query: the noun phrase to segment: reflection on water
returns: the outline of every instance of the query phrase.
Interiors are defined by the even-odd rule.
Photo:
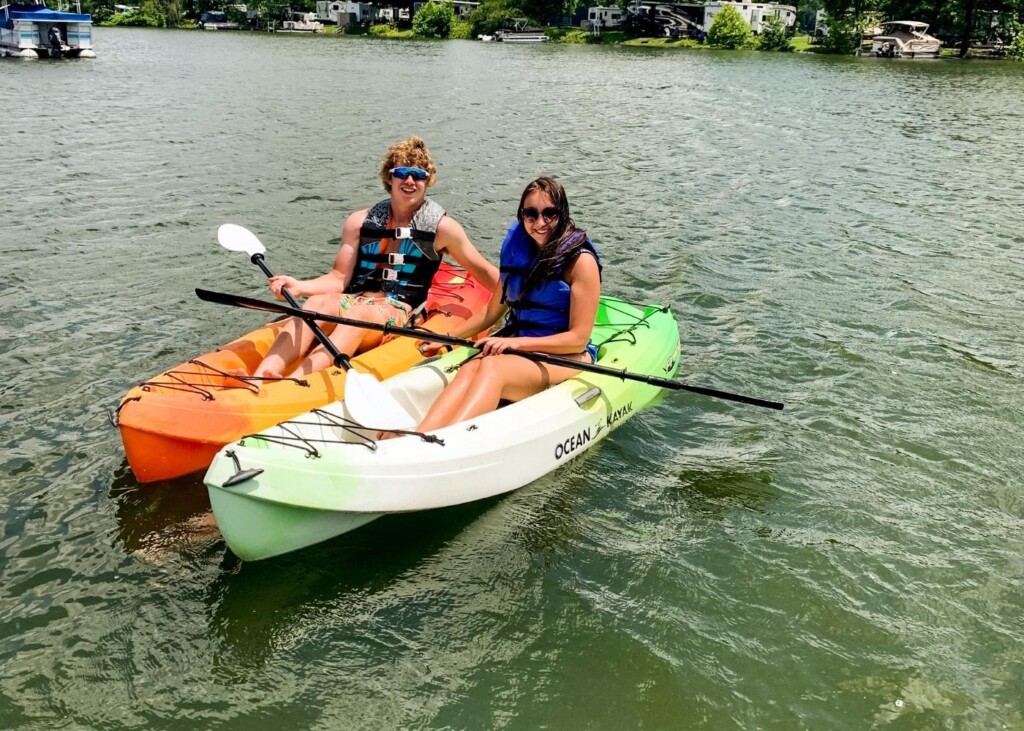
[[[108,496],[114,501],[118,530],[118,541],[125,551],[138,554],[151,561],[159,562],[164,554],[174,551],[187,554],[197,553],[217,542],[222,542],[213,517],[201,473],[165,482],[138,484],[125,461],[116,473]]]

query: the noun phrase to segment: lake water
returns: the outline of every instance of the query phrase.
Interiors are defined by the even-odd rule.
[[[0,207],[0,315],[0,727],[23,729],[485,729],[1024,729],[1024,452],[1021,448],[1024,257],[1020,199],[1024,184],[1024,65],[979,62],[909,62],[783,55],[132,30],[95,29],[96,61],[0,62],[6,195]],[[267,562],[241,563],[218,537],[199,476],[145,487],[134,481],[106,412],[136,382],[258,325],[261,315],[199,302],[194,286],[266,297],[260,271],[214,242],[218,224],[240,222],[262,237],[271,269],[308,277],[330,266],[344,215],[384,197],[374,173],[386,146],[413,133],[424,135],[439,164],[439,183],[432,191],[492,260],[526,181],[550,173],[565,183],[576,217],[605,255],[604,291],[636,301],[671,304],[682,329],[684,381],[787,402],[780,413],[674,392],[579,460],[503,499],[380,521],[327,544]]]

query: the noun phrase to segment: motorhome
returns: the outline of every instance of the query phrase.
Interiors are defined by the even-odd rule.
[[[710,29],[714,16],[727,5],[734,7],[747,22],[755,34],[759,34],[763,31],[765,22],[771,17],[778,17],[787,30],[793,28],[796,22],[797,12],[795,6],[772,3],[753,3],[731,2],[727,0],[715,0],[704,5],[704,31]]]
[[[617,6],[595,6],[588,8],[586,19],[583,26],[584,30],[603,30],[617,28],[621,26],[624,19],[624,14],[621,8]]]

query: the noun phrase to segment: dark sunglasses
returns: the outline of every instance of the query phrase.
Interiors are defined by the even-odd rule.
[[[422,168],[406,166],[392,168],[390,172],[393,177],[403,181],[411,175],[415,181],[424,181],[429,178],[430,173]]]
[[[525,220],[531,221],[535,221],[542,216],[546,224],[559,219],[559,212],[557,208],[553,207],[549,207],[539,211],[536,208],[531,207],[522,209],[522,215]]]

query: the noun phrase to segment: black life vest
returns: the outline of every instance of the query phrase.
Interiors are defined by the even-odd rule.
[[[381,291],[413,308],[418,307],[425,300],[433,278],[440,266],[442,255],[435,250],[434,243],[437,228],[445,212],[441,206],[428,198],[412,218],[409,228],[387,228],[391,212],[390,199],[382,200],[370,209],[360,230],[359,252],[351,283],[346,290],[351,292]],[[399,240],[398,252],[382,253],[387,241]]]

